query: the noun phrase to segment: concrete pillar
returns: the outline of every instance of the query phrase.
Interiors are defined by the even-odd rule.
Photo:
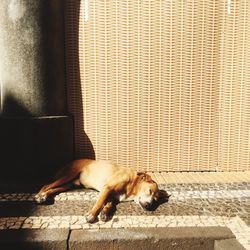
[[[6,179],[10,178],[13,173],[17,177],[31,175],[34,180],[43,179],[52,175],[59,166],[72,159],[73,155],[73,141],[72,120],[67,114],[65,66],[64,21],[64,0],[0,0],[0,87],[1,101],[0,110],[0,155],[0,167]]]
[[[2,0],[0,4],[0,54],[1,58],[0,62],[1,102],[1,112],[3,116],[27,116],[62,115],[66,113],[65,71],[64,48],[63,2],[63,0]],[[17,106],[20,106],[19,110]]]

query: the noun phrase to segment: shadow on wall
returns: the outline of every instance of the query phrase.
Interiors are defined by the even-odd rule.
[[[6,95],[3,101],[3,107],[1,107],[2,112],[0,115],[0,117],[27,117],[31,116],[30,112],[22,105],[12,96],[8,95],[7,97]]]
[[[8,184],[17,182],[31,184],[32,182],[37,183],[41,182],[42,183],[52,178],[58,170],[73,158],[73,144],[72,119],[67,116],[55,116],[49,117],[45,116],[35,117],[14,97],[8,94],[3,101],[3,111],[0,115],[0,150],[1,154],[0,161],[0,166],[1,172],[0,179],[0,183],[4,181]]]
[[[0,163],[1,174],[0,178],[1,182],[6,182],[9,186],[9,181],[12,179],[17,180],[18,176],[22,177],[23,173],[28,175],[28,167],[24,166],[23,161],[25,164],[30,161],[32,152],[28,152],[30,148],[29,146],[31,138],[27,133],[32,133],[32,126],[29,126],[26,121],[31,115],[29,111],[15,98],[11,95],[5,95],[1,102],[0,125],[0,150],[1,154]]]
[[[1,101],[0,126],[0,150],[1,154],[0,163],[1,177],[0,175],[1,187],[1,191],[12,191],[13,186],[12,186],[14,182],[11,180],[17,181],[19,175],[19,179],[24,175],[29,175],[27,168],[23,166],[22,162],[27,163],[31,157],[27,154],[30,142],[30,136],[27,136],[27,131],[31,132],[32,127],[28,126],[27,128],[27,123],[23,124],[22,120],[28,120],[26,119],[32,115],[30,113],[17,99],[10,95],[6,95]]]
[[[65,1],[65,14],[66,54],[66,70],[68,94],[68,107],[69,111],[74,117],[74,136],[75,154],[75,158],[80,158],[95,159],[95,153],[93,145],[84,130],[84,123],[83,102],[86,100],[83,100],[83,95],[81,85],[79,49],[79,27],[81,0],[72,0],[68,1]]]

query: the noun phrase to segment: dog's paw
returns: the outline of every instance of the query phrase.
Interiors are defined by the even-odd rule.
[[[35,194],[35,201],[40,204],[41,203],[45,202],[47,199],[47,194],[44,192],[40,193],[39,192],[36,196]]]
[[[110,220],[111,218],[112,217],[107,214],[103,212],[101,212],[100,215],[100,220],[104,222],[106,222]]]
[[[96,217],[94,216],[90,213],[89,212],[86,216],[85,214],[86,221],[89,223],[94,223],[96,221]]]

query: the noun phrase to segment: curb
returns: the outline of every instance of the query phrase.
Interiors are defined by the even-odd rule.
[[[19,230],[0,230],[0,249],[34,250],[37,249],[41,250],[56,249],[67,249],[67,244],[68,238],[70,231],[69,229],[23,229]]]
[[[75,230],[63,229],[33,229],[11,230],[4,230],[0,231],[0,249],[40,249],[65,249],[69,250],[74,249],[103,250],[116,249],[123,250],[127,249],[146,250],[158,249],[171,250],[186,250],[190,249],[195,250],[213,250],[211,249],[220,250],[226,249],[229,250],[240,250],[244,249],[236,239],[231,230],[225,227],[171,227],[166,228],[132,228],[110,229]]]

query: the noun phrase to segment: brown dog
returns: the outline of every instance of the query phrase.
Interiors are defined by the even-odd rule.
[[[92,209],[88,213],[86,216],[86,220],[90,223],[94,222],[101,211],[102,211],[101,218],[105,222],[109,217],[110,212],[113,208],[115,201],[133,200],[143,208],[149,210],[154,202],[162,198],[166,200],[169,196],[165,190],[159,190],[157,183],[153,181],[151,177],[145,173],[136,172],[130,168],[122,167],[116,165],[108,161],[98,160],[100,161],[81,159],[73,162],[59,173],[57,179],[53,182],[43,187],[36,196],[35,198],[38,203],[44,202],[48,196],[71,188],[73,184],[78,186],[82,185],[86,188],[91,188],[100,192],[99,197]]]

